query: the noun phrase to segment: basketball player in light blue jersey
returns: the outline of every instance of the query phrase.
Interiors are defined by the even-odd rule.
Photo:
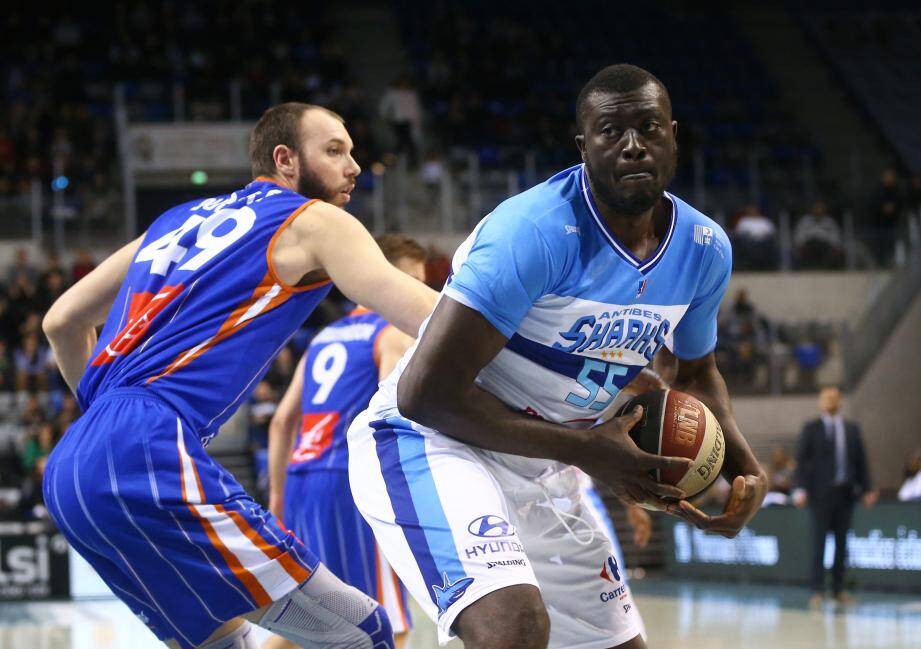
[[[584,538],[563,521],[585,520],[577,467],[608,486],[623,500],[663,509],[707,530],[734,537],[757,511],[765,492],[765,475],[736,425],[725,384],[714,362],[717,311],[729,280],[733,256],[727,236],[717,224],[666,190],[677,165],[677,127],[666,88],[653,75],[633,65],[605,67],[585,85],[577,101],[578,146],[583,162],[500,204],[455,252],[451,277],[416,346],[401,361],[348,431],[353,496],[395,571],[438,626],[442,642],[459,635],[468,649],[646,648],[642,622],[603,529]],[[653,469],[688,470],[689,460],[642,453],[626,433],[644,414],[638,409],[615,418],[619,392],[661,352],[668,350],[678,359],[673,387],[696,395],[715,413],[726,436],[724,472],[733,488],[723,513],[710,517],[687,502],[679,489],[653,480]]]
[[[64,377],[85,410],[50,455],[43,480],[44,501],[59,530],[139,619],[170,647],[220,649],[256,647],[251,621],[303,647],[381,648],[394,646],[388,616],[374,600],[340,580],[270,513],[247,495],[233,476],[210,457],[204,447],[264,375],[272,360],[336,282],[345,295],[374,309],[413,336],[434,305],[435,293],[388,263],[366,229],[343,210],[360,169],[351,156],[352,143],[341,117],[321,107],[289,102],[267,110],[253,130],[249,146],[254,180],[233,193],[179,205],[158,216],[143,236],[123,247],[59,298],[42,322]],[[105,323],[97,341],[96,327]]]
[[[346,431],[353,418],[366,408],[380,381],[387,376],[414,341],[377,314],[361,306],[324,328],[314,337],[297,366],[294,376],[272,419],[269,428],[269,508],[299,538],[303,540],[336,576],[378,601],[390,617],[397,649],[402,647],[411,625],[405,590],[377,546],[372,531],[356,508],[349,487]],[[405,235],[385,234],[376,239],[388,262],[420,281],[425,281],[426,249]],[[285,649],[293,645],[276,636],[264,644],[263,649]]]

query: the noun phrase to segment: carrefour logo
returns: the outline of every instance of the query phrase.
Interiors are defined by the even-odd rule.
[[[495,538],[511,536],[515,534],[515,530],[513,526],[502,518],[495,515],[484,515],[470,522],[468,526],[468,531],[472,534],[479,537]]]

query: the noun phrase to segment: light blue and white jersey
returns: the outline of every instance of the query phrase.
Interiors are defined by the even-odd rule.
[[[718,309],[728,283],[732,264],[730,243],[721,227],[680,199],[665,192],[672,208],[668,227],[653,255],[641,261],[619,242],[602,218],[588,186],[584,165],[577,165],[504,202],[483,219],[454,255],[451,276],[442,294],[477,311],[510,340],[503,350],[480,372],[476,382],[511,407],[563,425],[586,427],[613,415],[615,397],[664,345],[681,359],[698,359],[713,351],[716,343]],[[371,409],[382,416],[396,415],[396,384],[414,350],[410,350],[371,402]],[[433,432],[418,425],[419,432]]]

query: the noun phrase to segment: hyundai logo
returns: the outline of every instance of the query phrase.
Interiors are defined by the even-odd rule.
[[[515,534],[515,528],[502,518],[495,515],[485,515],[471,521],[468,527],[468,531],[472,534],[479,537],[493,538],[511,536]]]

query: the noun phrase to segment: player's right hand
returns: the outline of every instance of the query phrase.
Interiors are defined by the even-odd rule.
[[[627,504],[635,504],[665,511],[667,503],[664,499],[675,501],[683,499],[686,493],[676,487],[656,481],[653,477],[654,470],[678,469],[683,472],[689,469],[692,463],[688,458],[661,456],[648,453],[640,449],[627,433],[641,420],[643,410],[641,406],[637,406],[629,412],[590,429],[590,440],[585,450],[585,459],[578,466],[597,479],[606,484]]]

